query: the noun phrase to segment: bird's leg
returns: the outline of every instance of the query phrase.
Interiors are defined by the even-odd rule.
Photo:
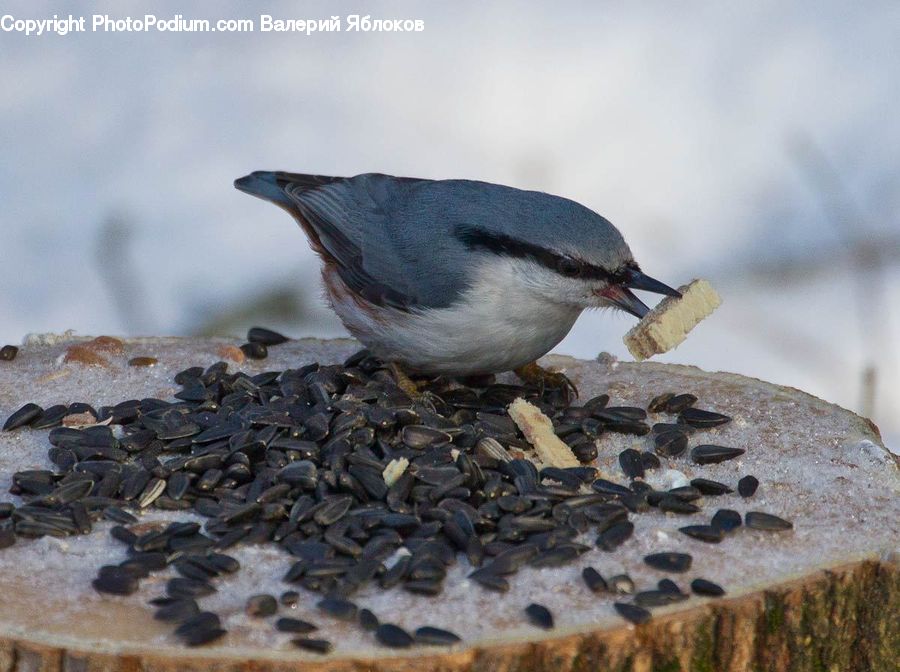
[[[419,399],[422,395],[422,391],[420,390],[418,385],[403,369],[397,362],[390,362],[388,366],[398,387],[409,396],[413,400]]]
[[[565,394],[567,403],[578,397],[578,391],[576,387],[566,375],[560,372],[551,371],[542,367],[535,362],[533,362],[515,369],[514,373],[524,382],[537,385],[542,389],[545,387],[561,389]]]

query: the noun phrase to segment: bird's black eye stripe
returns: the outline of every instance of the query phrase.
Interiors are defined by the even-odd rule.
[[[567,277],[579,277],[583,271],[583,266],[576,261],[568,257],[560,257],[557,263],[556,270],[561,274]]]
[[[454,235],[469,248],[486,250],[498,255],[529,259],[567,277],[605,280],[609,282],[616,282],[616,275],[604,269],[567,256],[561,255],[536,245],[519,240],[510,236],[486,231],[478,227],[460,225],[454,228]]]

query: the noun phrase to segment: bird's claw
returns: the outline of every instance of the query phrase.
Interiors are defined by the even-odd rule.
[[[516,375],[525,382],[537,385],[543,394],[544,388],[560,390],[564,397],[567,405],[579,396],[577,386],[563,373],[546,369],[534,362],[515,369]]]
[[[416,400],[421,398],[423,393],[419,386],[403,369],[397,362],[389,362],[388,367],[398,387],[412,400]]]

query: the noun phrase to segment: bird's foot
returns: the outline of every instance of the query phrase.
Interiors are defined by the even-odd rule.
[[[404,370],[401,365],[396,362],[389,362],[388,367],[398,387],[413,400],[417,400],[421,398],[423,393],[419,386]]]
[[[578,391],[576,387],[566,375],[560,372],[552,371],[544,368],[537,364],[537,362],[533,362],[515,369],[514,373],[524,382],[536,385],[540,388],[543,393],[543,388],[558,389],[562,392],[567,404],[578,397]]]

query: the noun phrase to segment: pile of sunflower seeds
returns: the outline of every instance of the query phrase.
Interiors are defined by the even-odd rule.
[[[695,407],[695,395],[667,393],[650,400],[650,412],[671,414],[674,422],[649,425],[644,408],[611,406],[605,394],[573,406],[565,390],[496,383],[492,377],[460,383],[439,379],[430,382],[415,400],[400,389],[387,366],[364,350],[337,366],[317,365],[257,374],[229,373],[226,363],[185,369],[174,377],[181,388],[174,400],[134,399],[96,409],[86,402],[42,408],[28,403],[5,420],[4,430],[49,429],[49,458],[57,469],[16,472],[11,490],[23,504],[0,503],[0,549],[25,538],[87,534],[101,517],[116,523],[109,533],[128,548],[126,561],[99,568],[93,587],[102,594],[131,595],[148,575],[172,568],[178,575],[166,583],[166,594],[151,600],[157,619],[173,623],[176,637],[191,647],[215,641],[226,633],[218,616],[198,604],[241,567],[226,551],[239,544],[277,543],[293,558],[283,581],[321,595],[316,604],[324,615],[358,624],[384,646],[451,645],[461,641],[454,633],[428,625],[410,633],[352,602],[353,595],[367,584],[431,596],[441,593],[448,568],[462,554],[473,569],[468,578],[488,591],[508,591],[509,577],[524,567],[554,567],[573,562],[592,547],[580,541],[593,532],[599,549],[612,553],[634,533],[630,517],[654,508],[682,516],[701,512],[696,499],[732,493],[729,485],[698,477],[686,486],[658,492],[644,480],[647,471],[661,467],[659,457],[674,458],[686,453],[691,435],[731,421],[724,415]],[[556,432],[584,464],[597,458],[597,439],[610,432],[652,436],[655,452],[625,449],[618,458],[629,485],[602,479],[594,466],[538,468],[524,456],[530,447],[505,411],[515,398],[525,398],[551,418]],[[636,624],[647,622],[651,609],[689,598],[672,579],[663,579],[655,589],[638,592],[627,574],[605,577],[589,566],[582,574],[588,590],[633,597],[614,606],[620,615]],[[720,508],[707,524],[687,525],[680,531],[695,539],[716,544],[742,524],[739,513]],[[295,635],[294,645],[311,652],[328,653],[332,643],[310,636],[318,625],[286,616],[274,622],[277,630]],[[206,522],[176,522],[138,533],[138,514],[151,508],[195,512]],[[253,595],[247,602],[246,615],[259,619],[300,601],[296,589],[279,596]],[[255,327],[241,350],[260,360],[286,337]],[[693,559],[684,553],[660,552],[646,557],[648,566],[670,573],[687,572]],[[733,459],[743,450],[700,443],[690,450],[690,459],[701,465]],[[771,514],[750,511],[743,524],[763,530],[790,530],[791,524]],[[541,628],[553,628],[553,615],[542,605],[530,604],[522,618]],[[81,429],[60,426],[66,416],[91,413],[98,423]],[[698,595],[721,596],[725,590],[710,581],[695,579],[690,588]],[[741,497],[752,497],[759,482],[747,475],[737,484]]]

